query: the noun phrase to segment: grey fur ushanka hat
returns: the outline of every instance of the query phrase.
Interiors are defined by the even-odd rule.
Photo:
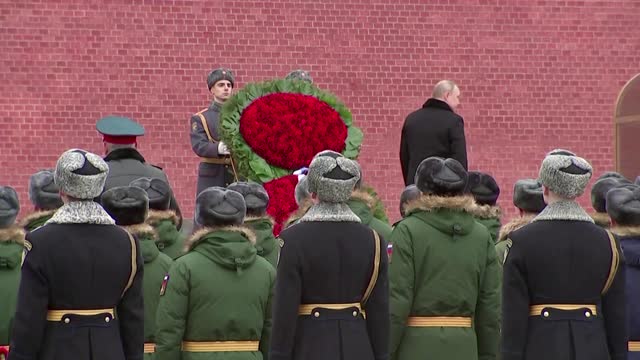
[[[607,212],[612,220],[614,220],[618,225],[627,226],[635,226],[640,225],[640,186],[626,184],[625,186],[614,188],[607,192],[606,201]]]
[[[592,175],[592,168],[588,161],[567,150],[557,149],[549,153],[543,161],[539,173],[539,181],[551,191],[562,197],[569,199],[573,199],[583,194],[588,183]]]
[[[355,185],[358,181],[360,177],[360,167],[358,163],[345,157],[341,154],[330,150],[325,150],[315,155],[309,167],[309,172],[307,177],[309,192],[317,195],[319,201],[333,203],[343,203],[348,201],[351,197]]]
[[[5,228],[9,227],[14,224],[16,218],[19,212],[20,206],[17,193],[13,187],[7,186],[0,186],[0,228]]]
[[[44,169],[46,170],[41,170],[31,175],[29,182],[29,199],[36,208],[43,210],[53,210],[62,206],[63,202],[59,193],[59,189],[54,180],[54,171],[51,169]]]
[[[153,210],[163,211],[169,209],[172,195],[172,191],[168,183],[161,179],[154,178],[142,177],[133,181],[128,185],[138,187],[146,191],[149,201],[149,208]]]
[[[513,202],[516,207],[524,211],[532,213],[539,213],[547,206],[544,200],[542,184],[538,181],[534,179],[522,179],[517,181],[514,186]]]
[[[255,182],[236,182],[227,186],[228,190],[236,191],[243,196],[246,204],[247,214],[256,215],[264,215],[269,203],[269,195],[262,185]]]
[[[232,87],[235,87],[235,80],[233,72],[231,70],[224,68],[219,68],[211,71],[207,78],[207,83],[209,91],[217,82],[222,80],[226,80],[230,82]]]
[[[102,193],[109,170],[107,163],[98,155],[79,149],[70,149],[63,153],[57,161],[54,177],[55,183],[63,193],[74,198],[87,200],[96,198]]]
[[[117,225],[125,226],[141,224],[145,222],[149,208],[149,199],[145,190],[136,186],[121,186],[112,188],[104,192],[101,196],[101,203],[103,207],[111,217],[115,220]]]
[[[241,225],[246,215],[246,205],[243,195],[237,192],[220,187],[209,187],[201,192],[197,197],[195,211],[195,219],[198,224],[206,227],[233,225]]]

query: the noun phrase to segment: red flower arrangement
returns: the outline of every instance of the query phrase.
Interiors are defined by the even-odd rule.
[[[294,194],[298,179],[297,175],[288,175],[268,182],[263,185],[269,196],[269,203],[267,209],[267,213],[275,219],[274,234],[279,234],[284,223],[288,218],[298,207],[295,200]]]
[[[327,104],[310,95],[289,93],[273,93],[254,100],[243,112],[240,120],[240,132],[247,143],[256,153],[272,165],[291,170],[296,170],[309,164],[315,154],[324,150],[343,151],[345,147],[345,140],[347,136],[347,127],[340,117],[339,113]]]

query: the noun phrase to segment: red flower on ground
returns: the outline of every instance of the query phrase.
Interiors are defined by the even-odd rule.
[[[295,170],[309,165],[314,155],[323,150],[332,150],[341,153],[344,149],[347,136],[347,127],[337,111],[324,102],[310,95],[294,93],[273,93],[258,98],[245,108],[240,119],[240,133],[252,150],[271,165],[291,170]]]
[[[266,212],[275,220],[275,224],[273,233],[277,236],[281,230],[284,223],[288,218],[298,207],[295,201],[294,193],[298,180],[297,175],[288,175],[268,182],[263,185],[269,196],[269,204]]]

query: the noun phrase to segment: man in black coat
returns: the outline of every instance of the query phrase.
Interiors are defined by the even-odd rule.
[[[402,129],[400,151],[400,159],[405,185],[413,184],[416,170],[421,161],[429,157],[435,156],[445,158],[452,158],[460,162],[466,170],[468,170],[466,144],[463,118],[454,112],[459,103],[460,90],[454,82],[447,80],[442,80],[436,84],[431,98],[426,101],[422,108],[407,116]]]
[[[357,215],[352,212],[347,204],[360,173],[358,164],[331,150],[317,154],[311,163],[308,176],[309,190],[319,200],[298,221],[280,234],[281,251],[277,271],[270,353],[269,360],[305,360],[336,359],[387,360],[389,355],[389,301],[386,244],[375,232],[361,223]]]
[[[168,178],[165,172],[160,167],[147,163],[144,157],[137,149],[137,137],[144,135],[144,128],[138,123],[129,118],[117,116],[108,116],[98,121],[96,125],[97,130],[103,135],[103,141],[106,155],[104,159],[107,163],[109,167],[109,171],[104,188],[105,191],[114,187],[127,186],[133,181],[142,177],[161,179],[169,184]],[[182,217],[179,205],[172,191],[170,204],[169,208],[177,214],[179,219],[178,229],[180,229],[182,222]]]
[[[225,187],[237,180],[235,174],[229,149],[225,143],[220,140],[219,118],[222,105],[231,97],[235,82],[233,74],[229,69],[220,68],[212,71],[207,78],[207,84],[213,100],[209,107],[200,111],[192,116],[190,120],[190,137],[192,149],[201,160],[199,164],[196,197],[200,192],[209,187],[216,186]]]
[[[560,360],[597,360],[606,359],[619,360],[626,359],[627,347],[625,284],[625,268],[621,251],[613,235],[595,224],[591,218],[575,200],[583,193],[592,173],[591,165],[585,160],[566,150],[553,150],[542,162],[539,177],[547,207],[528,224],[508,235],[513,243],[506,256],[503,275],[502,342],[502,360],[531,359]]]
[[[138,242],[124,230],[115,225],[114,221],[94,199],[101,194],[109,167],[99,156],[79,149],[72,149],[62,154],[56,165],[55,182],[59,187],[64,204],[45,225],[26,235],[25,252],[10,351],[10,360],[86,359],[99,360],[139,360],[143,359],[144,329],[144,311],[142,289],[143,263]]]

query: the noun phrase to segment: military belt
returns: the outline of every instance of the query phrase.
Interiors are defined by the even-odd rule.
[[[155,351],[156,344],[154,343],[144,343],[144,353],[154,353]]]
[[[229,352],[252,351],[258,351],[259,347],[259,341],[182,341],[182,351],[189,352]]]
[[[472,325],[472,321],[471,317],[463,317],[441,316],[428,316],[424,317],[409,317],[407,321],[407,326],[412,327],[451,327],[470,328]]]
[[[597,309],[596,305],[590,304],[539,304],[530,306],[530,316],[538,316],[549,317],[550,315],[548,309],[567,310],[578,310],[585,309],[585,317],[589,317],[597,315]]]
[[[201,162],[212,164],[227,165],[231,165],[232,161],[230,157],[226,156],[227,157],[214,158],[202,157],[200,158]]]
[[[298,313],[301,316],[308,316],[312,315],[315,317],[319,317],[320,313],[314,310],[320,309],[339,310],[343,310],[351,308],[355,308],[358,310],[354,310],[354,316],[361,314],[366,317],[366,313],[362,308],[360,303],[336,303],[332,304],[304,304],[299,306]]]
[[[69,323],[69,318],[65,318],[65,315],[94,316],[92,315],[106,314],[111,315],[111,318],[105,318],[105,321],[108,322],[113,318],[115,318],[115,312],[113,308],[103,309],[81,310],[74,310],[70,309],[60,310],[48,310],[47,315],[47,321],[63,321],[63,318],[66,323]]]
[[[640,341],[629,341],[628,344],[628,351],[633,352],[640,352]]]

